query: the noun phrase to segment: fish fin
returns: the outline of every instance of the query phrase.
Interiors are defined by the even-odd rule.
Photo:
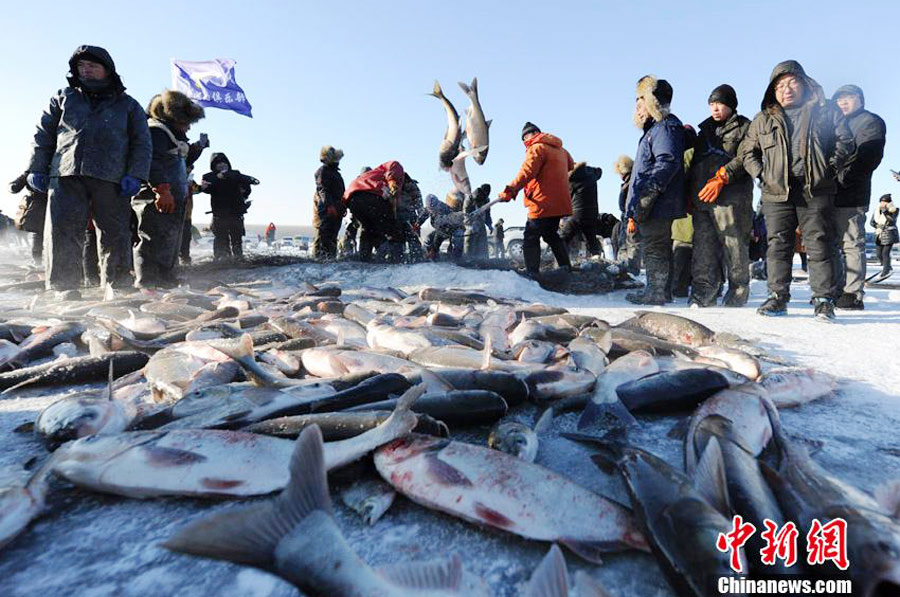
[[[486,121],[486,127],[489,129],[492,123],[492,119]]]
[[[582,570],[577,570],[574,575],[574,585],[576,594],[580,597],[611,597],[607,590],[601,585],[599,581],[595,579],[586,572]]]
[[[483,351],[483,355],[481,367],[481,370],[487,371],[491,369],[492,349],[492,339],[489,333],[485,339],[485,343]]]
[[[900,517],[900,478],[887,482],[875,488],[873,494],[876,501],[891,516],[895,518]]]
[[[395,412],[410,410],[415,401],[424,394],[427,387],[425,383],[421,383],[414,386],[405,391],[398,400]]]
[[[559,547],[554,543],[548,552],[534,571],[524,592],[525,597],[568,597],[568,577],[565,559]]]
[[[598,403],[591,401],[588,402],[583,411],[578,423],[578,429],[581,430],[597,426],[600,422],[607,422],[615,425],[614,421],[618,421],[619,426],[627,427],[637,424],[637,421],[627,408],[620,400],[617,399],[613,402]]]
[[[732,511],[727,491],[724,463],[720,445],[716,436],[710,437],[694,472],[692,480],[696,488],[709,504],[725,516],[730,516]]]
[[[379,568],[377,572],[384,578],[393,584],[417,591],[436,591],[443,590],[458,591],[461,587],[463,575],[462,561],[458,554],[454,554],[448,559],[429,562],[421,562],[403,563]]]
[[[676,422],[667,434],[667,437],[671,439],[684,440],[690,425],[691,417],[686,417]]]
[[[544,410],[543,412],[535,424],[533,430],[536,434],[540,434],[549,429],[554,418],[554,411],[552,407]]]
[[[581,540],[561,538],[559,542],[581,558],[591,563],[598,565],[602,564],[601,554],[611,551],[611,546],[601,542],[581,541]]]
[[[5,395],[21,388],[26,387],[35,383],[39,378],[36,376],[24,380],[0,392],[0,395]]]
[[[34,431],[35,421],[30,421],[22,424],[16,427],[12,431],[15,433],[30,433]]]
[[[439,98],[443,97],[443,93],[439,81],[435,80],[432,93],[426,94],[434,97]]]
[[[336,344],[334,344],[338,347],[344,347],[345,345],[345,338],[343,329],[339,328],[337,332]]]
[[[591,461],[606,474],[610,475],[616,472],[617,468],[617,463],[606,454],[595,454],[591,456]]]
[[[169,550],[268,569],[272,567],[275,548],[284,536],[313,511],[322,510],[331,514],[331,504],[328,491],[321,432],[316,424],[301,431],[290,461],[290,479],[286,488],[278,497],[267,502],[206,517],[187,526],[165,542],[163,546]]]
[[[111,358],[109,363],[108,374],[108,382],[106,390],[106,400],[113,400],[113,393],[114,371],[114,358]]]

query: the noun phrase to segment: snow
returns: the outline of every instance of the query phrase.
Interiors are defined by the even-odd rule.
[[[0,554],[0,595],[172,595],[230,595],[262,597],[298,594],[295,589],[278,578],[257,570],[170,553],[159,544],[192,519],[241,505],[237,503],[181,499],[135,500],[92,494],[57,483],[50,493],[49,511]],[[713,308],[688,311],[683,302],[660,309],[691,317],[717,331],[732,332],[772,352],[839,377],[841,382],[836,395],[781,413],[789,432],[824,443],[815,458],[834,474],[869,492],[880,483],[900,476],[900,405],[900,374],[896,354],[900,332],[900,291],[874,288],[866,296],[866,311],[838,313],[837,324],[815,322],[806,283],[795,283],[789,316],[777,319],[761,318],[754,313],[765,294],[765,283],[753,281],[751,305],[742,309]],[[338,489],[359,473],[353,470],[332,477],[332,497],[340,528],[361,557],[371,565],[437,558],[458,552],[467,570],[483,577],[495,595],[518,595],[550,545],[483,528],[425,509],[402,498],[371,528],[337,499]],[[425,286],[473,288],[496,295],[555,305],[617,323],[634,314],[622,291],[602,296],[568,296],[548,292],[512,272],[469,270],[441,263],[399,267],[351,264],[305,265],[219,273],[233,281],[271,280],[276,286],[337,281],[346,290],[356,286],[391,286],[413,291]],[[560,430],[574,429],[577,413],[560,415],[542,441],[537,461],[610,498],[629,503],[619,479],[602,474],[588,459],[589,450],[557,436]],[[651,555],[630,553],[609,555],[602,566],[589,566],[566,551],[570,574],[582,568],[598,579],[615,595],[673,595]],[[12,431],[61,395],[57,390],[22,392],[21,397],[0,400],[0,466],[5,479],[31,457],[44,454],[42,446],[30,435]],[[677,465],[681,462],[681,443],[666,436],[676,417],[643,417],[635,442]],[[30,297],[8,293],[0,298],[0,310],[26,304]],[[461,432],[456,439],[484,443],[488,427]],[[515,418],[532,423],[537,409],[528,405],[512,413]]]

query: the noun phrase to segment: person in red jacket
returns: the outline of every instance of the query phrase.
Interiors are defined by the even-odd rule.
[[[527,275],[535,280],[539,279],[541,255],[540,242],[541,237],[548,244],[561,268],[571,269],[567,248],[557,232],[561,218],[572,214],[571,197],[569,193],[568,172],[574,168],[574,160],[564,148],[561,139],[543,132],[535,125],[527,121],[522,132],[522,140],[526,148],[525,160],[519,172],[513,180],[497,197],[505,202],[515,199],[519,191],[524,189],[524,202],[528,210],[528,218],[524,233],[523,252]]]
[[[371,261],[373,249],[379,246],[386,237],[390,244],[391,262],[398,262],[402,259],[404,237],[403,230],[396,216],[396,211],[404,178],[404,169],[398,161],[390,161],[361,174],[350,184],[343,196],[343,202],[360,225],[359,256],[362,261]]]

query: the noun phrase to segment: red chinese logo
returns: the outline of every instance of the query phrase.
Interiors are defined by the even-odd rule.
[[[743,573],[743,566],[739,551],[749,539],[755,533],[756,529],[754,525],[750,523],[744,523],[740,515],[733,516],[733,528],[731,532],[727,533],[720,533],[718,536],[716,546],[719,551],[725,553],[730,552],[730,565],[733,570],[739,574]]]
[[[841,570],[846,570],[849,565],[846,547],[846,534],[847,524],[844,519],[837,518],[823,525],[818,519],[814,519],[807,537],[807,564],[812,565],[821,565],[830,560]]]
[[[840,570],[846,570],[849,565],[846,547],[846,534],[847,524],[844,519],[837,518],[823,525],[818,519],[814,519],[806,537],[807,545],[807,564],[812,565],[822,565],[831,560]],[[765,529],[760,535],[766,545],[760,550],[761,562],[765,565],[774,566],[778,560],[782,560],[787,568],[797,563],[797,542],[799,532],[795,523],[789,522],[779,529],[778,524],[766,518],[764,522]],[[732,531],[718,534],[716,546],[720,552],[730,553],[730,566],[737,574],[744,574],[744,569],[740,550],[755,533],[757,528],[751,523],[745,522],[740,515],[734,515],[732,522]]]
[[[793,566],[797,560],[797,551],[796,546],[799,533],[796,526],[793,522],[788,522],[779,530],[777,525],[767,518],[764,522],[766,529],[760,534],[766,545],[760,551],[762,564],[774,566],[777,560],[783,560],[786,567]]]

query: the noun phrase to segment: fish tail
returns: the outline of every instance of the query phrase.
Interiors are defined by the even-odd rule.
[[[421,383],[408,389],[405,393],[401,395],[397,402],[396,411],[406,411],[410,410],[413,404],[419,397],[423,395],[427,387],[426,383]]]
[[[206,517],[185,527],[164,543],[163,547],[172,551],[265,568],[271,567],[275,549],[280,541],[311,513],[320,510],[331,513],[323,451],[322,435],[317,425],[312,425],[301,432],[295,446],[290,463],[290,479],[286,488],[278,497],[265,503]]]
[[[568,574],[564,556],[558,545],[553,544],[548,552],[534,571],[525,592],[526,597],[568,597]]]
[[[435,80],[432,93],[427,94],[440,99],[444,96],[439,82]]]
[[[481,369],[486,371],[491,369],[492,347],[492,339],[489,333],[486,338],[484,347],[482,360]]]
[[[607,420],[612,419],[613,423],[623,427],[627,427],[637,424],[636,420],[621,401],[617,400],[609,403],[599,403],[591,401],[587,403],[578,422],[577,429],[582,430],[597,426],[601,422]]]

